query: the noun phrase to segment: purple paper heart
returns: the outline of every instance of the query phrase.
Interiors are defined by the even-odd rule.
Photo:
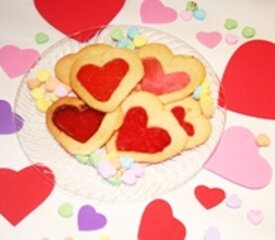
[[[21,49],[15,46],[11,45],[7,45],[1,48],[0,49],[0,66],[6,73],[10,78],[14,78],[19,76],[27,72],[39,58],[40,54],[34,49]]]
[[[12,134],[20,130],[23,126],[24,121],[22,117],[17,114],[13,113],[10,104],[6,101],[4,100],[0,100],[0,134]]]
[[[78,227],[80,231],[88,231],[100,229],[104,227],[106,225],[107,221],[106,217],[103,215],[99,213],[97,213],[93,207],[89,205],[85,205],[81,207],[78,213]]]

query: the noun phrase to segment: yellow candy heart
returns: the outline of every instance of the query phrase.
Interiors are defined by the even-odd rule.
[[[36,105],[37,110],[43,113],[45,113],[51,104],[52,103],[48,100],[43,98],[44,99],[41,99],[37,100]]]
[[[30,93],[33,99],[35,100],[39,100],[44,98],[45,90],[43,88],[37,87],[39,88],[34,88]]]
[[[50,72],[48,70],[44,69],[39,69],[36,73],[36,75],[37,79],[41,82],[46,82],[50,77]]]

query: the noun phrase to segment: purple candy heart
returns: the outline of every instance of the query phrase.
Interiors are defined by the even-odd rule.
[[[0,100],[0,134],[10,134],[14,133],[18,131],[23,127],[23,123],[24,121],[22,117],[17,114],[13,113],[10,105],[7,101],[3,100]]]
[[[103,215],[99,213],[97,213],[93,207],[89,205],[85,205],[81,207],[78,213],[78,227],[80,231],[88,231],[100,229],[104,227],[106,225],[107,221],[106,217]]]

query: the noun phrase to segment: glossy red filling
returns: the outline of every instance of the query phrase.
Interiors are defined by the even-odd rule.
[[[176,118],[179,123],[187,133],[188,136],[193,136],[195,132],[193,125],[189,123],[184,120],[186,113],[185,114],[185,109],[183,107],[177,106],[178,107],[174,107],[171,111]]]
[[[58,129],[79,142],[84,143],[92,137],[97,131],[100,126],[105,114],[101,112],[95,110],[91,108],[86,105],[81,106],[80,108],[70,105],[64,105],[55,109],[54,113],[52,118],[53,122]]]
[[[163,69],[160,63],[156,58],[150,58],[152,57],[143,59],[144,72],[144,76],[141,83],[141,87],[143,90],[151,92],[157,95],[161,95],[166,93],[170,93],[181,89],[186,87],[189,83],[190,79],[189,75],[185,72],[178,72],[170,73],[168,74],[164,73]]]
[[[80,82],[87,90],[93,97],[100,101],[108,101],[112,94],[117,88],[129,69],[129,65],[125,60],[121,59],[115,59],[100,67],[92,64],[88,64],[81,67],[77,74],[77,78]]]
[[[132,151],[146,153],[156,153],[160,152],[172,142],[170,136],[166,130],[156,127],[147,127],[147,123],[148,119],[146,111],[140,107],[133,107],[127,112],[122,125],[118,132],[118,136],[116,142],[117,149],[121,151]]]

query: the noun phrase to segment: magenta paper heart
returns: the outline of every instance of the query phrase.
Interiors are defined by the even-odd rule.
[[[10,103],[4,100],[0,100],[0,135],[2,134],[4,135],[11,134],[15,133],[21,129],[22,129],[24,121],[22,117],[17,114],[13,113],[11,108]]]
[[[40,55],[36,50],[32,49],[21,49],[15,46],[11,45],[6,45],[0,49],[0,65],[5,72],[10,78],[14,78],[19,76],[27,72],[34,64],[38,59]]]
[[[198,41],[207,47],[211,49],[215,47],[220,43],[222,39],[222,35],[218,32],[215,31],[211,32],[206,32],[202,31],[197,33],[196,37]]]
[[[143,23],[154,23],[158,24],[165,23],[169,23],[175,21],[177,18],[177,12],[172,8],[165,6],[164,5],[160,0],[144,0],[141,5],[140,12],[141,18]]]
[[[80,231],[88,231],[97,230],[102,228],[106,225],[107,221],[106,217],[105,216],[101,214],[96,212],[96,211],[92,206],[88,205],[85,205],[81,207],[78,213],[78,227]]]
[[[247,188],[257,189],[265,187],[271,180],[272,176],[272,171],[271,167],[265,159],[259,155],[259,148],[256,143],[255,137],[248,129],[241,127],[230,127],[223,135],[221,141],[217,149],[212,156],[207,162],[204,167],[210,171],[217,174],[226,179]]]

